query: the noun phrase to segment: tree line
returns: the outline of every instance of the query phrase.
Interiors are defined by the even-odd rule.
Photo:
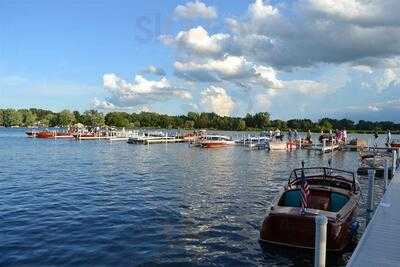
[[[384,121],[376,122],[361,120],[357,122],[347,119],[340,119],[324,118],[315,122],[309,119],[271,120],[269,112],[261,112],[253,114],[247,114],[243,117],[234,117],[220,116],[215,113],[205,113],[189,112],[184,115],[174,115],[174,116],[152,112],[129,113],[125,112],[110,112],[105,114],[96,110],[89,110],[84,112],[65,110],[58,112],[43,109],[31,108],[29,109],[0,109],[0,126],[9,127],[28,127],[32,126],[45,127],[67,127],[79,123],[89,127],[102,127],[107,126],[121,128],[137,128],[141,127],[154,128],[169,128],[200,129],[233,130],[237,131],[252,130],[263,130],[279,128],[281,130],[296,129],[302,131],[306,131],[310,130],[314,132],[326,131],[338,129],[345,129],[349,131],[367,132],[371,132],[375,131],[379,132],[390,130],[395,132],[400,130],[400,124],[389,121]]]

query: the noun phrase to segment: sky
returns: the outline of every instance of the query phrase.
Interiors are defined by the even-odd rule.
[[[15,1],[0,0],[0,108],[17,108],[38,107],[59,111],[65,109],[79,110],[96,109],[105,112],[119,110],[131,112],[150,111],[171,114],[181,114],[189,111],[204,112],[215,112],[221,115],[242,116],[247,113],[268,112],[276,119],[303,118],[319,119],[323,117],[400,121],[400,15],[400,0],[298,0],[204,1],[150,0],[146,1],[64,0]]]

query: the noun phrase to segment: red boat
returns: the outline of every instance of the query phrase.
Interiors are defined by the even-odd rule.
[[[37,132],[35,131],[29,131],[24,133],[28,134],[26,135],[31,138],[36,137]]]
[[[288,183],[281,192],[262,224],[262,228],[260,232],[260,241],[270,244],[291,247],[307,249],[314,249],[315,237],[315,216],[319,214],[325,215],[328,219],[327,234],[327,250],[334,251],[341,251],[351,242],[355,234],[357,225],[353,220],[358,208],[361,193],[359,184],[355,179],[354,173],[330,168],[321,167],[319,168],[309,168],[295,169],[290,176]],[[310,192],[307,210],[302,210],[301,205],[301,197],[302,171],[309,186]]]
[[[391,141],[390,146],[390,147],[395,148],[400,148],[400,139],[395,139]]]
[[[201,147],[206,148],[217,148],[230,146],[235,144],[235,140],[234,142],[230,137],[218,135],[207,135],[203,137],[200,143]]]
[[[27,132],[25,133],[29,136],[27,137],[33,137],[47,139],[66,138],[73,138],[73,134],[71,132],[59,131],[51,131],[45,130],[47,131],[31,132]]]

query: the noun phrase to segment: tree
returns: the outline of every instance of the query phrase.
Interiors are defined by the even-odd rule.
[[[21,111],[23,119],[23,125],[26,126],[31,126],[35,124],[37,120],[37,118],[36,114],[29,110],[24,110],[22,111]]]
[[[22,125],[22,119],[23,121],[22,115],[21,113],[13,109],[5,109],[3,112],[3,120],[4,126],[9,127],[14,126],[18,126]]]
[[[81,115],[79,111],[73,111],[74,119],[75,123],[82,123],[82,124],[84,123],[84,119],[82,115]]]
[[[91,127],[99,127],[104,125],[104,118],[103,114],[95,110],[88,110],[90,111],[85,111],[83,115],[83,120],[85,125]]]
[[[187,120],[185,123],[184,128],[187,129],[193,129],[195,125],[195,122],[192,120]]]
[[[130,124],[130,116],[128,113],[124,112],[111,112],[105,115],[105,124],[109,126],[113,126],[121,128],[128,127]]]
[[[270,116],[268,112],[261,112],[257,113],[253,116],[254,126],[259,129],[263,129],[267,127],[269,122]]]
[[[246,129],[246,122],[244,120],[240,119],[237,121],[237,124],[235,128],[236,130],[241,131],[247,130]]]
[[[321,129],[321,130],[326,131],[332,130],[333,129],[333,125],[327,120],[321,120],[319,124],[319,125]]]
[[[71,111],[67,110],[64,110],[57,114],[57,125],[60,126],[65,127],[69,126],[75,122],[75,117],[73,113]]]

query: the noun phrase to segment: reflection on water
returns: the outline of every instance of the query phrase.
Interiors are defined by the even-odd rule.
[[[25,138],[22,129],[0,129],[0,194],[2,204],[0,208],[2,239],[0,246],[0,265],[72,265],[127,265],[181,263],[196,265],[273,265],[278,266],[299,265],[312,266],[313,257],[304,252],[273,248],[262,248],[258,242],[259,229],[266,212],[282,186],[287,180],[291,169],[300,166],[301,160],[305,161],[306,166],[325,165],[332,156],[334,167],[356,170],[357,165],[357,152],[344,152],[322,155],[313,151],[249,151],[239,147],[209,150],[190,147],[186,144],[164,144],[148,146],[130,145],[123,142],[110,143],[101,141],[42,140]],[[327,259],[332,266],[344,265],[351,252],[333,256]],[[366,192],[367,180],[361,178],[362,190]],[[362,213],[358,220],[364,222]],[[380,186],[376,193],[383,193]]]

